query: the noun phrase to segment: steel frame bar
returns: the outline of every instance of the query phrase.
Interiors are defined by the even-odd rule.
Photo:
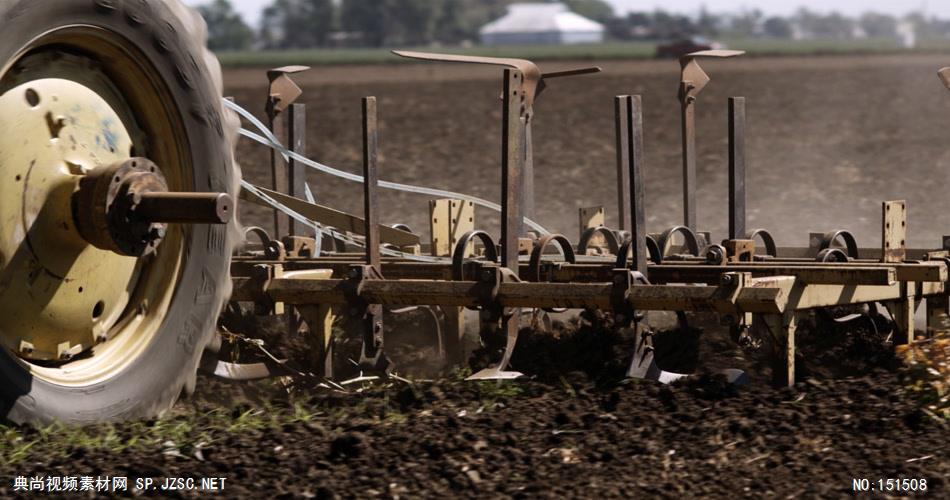
[[[746,235],[746,205],[745,174],[746,170],[745,159],[745,97],[731,97],[728,101],[729,183],[729,240],[745,239]]]
[[[727,297],[734,287],[721,286],[666,285],[634,285],[629,288],[628,300],[637,310],[702,311],[717,311],[733,308],[756,313],[780,313],[784,311],[785,292],[779,287],[748,287],[740,289],[734,302]],[[404,306],[421,305],[476,307],[484,304],[487,288],[483,282],[475,281],[408,280],[381,280],[364,281],[359,295],[362,300],[373,303]],[[498,285],[493,299],[503,307],[572,308],[586,308],[611,309],[612,283],[547,283],[503,282]],[[348,303],[346,279],[304,280],[289,278],[274,278],[266,284],[264,291],[271,299],[289,304],[310,304],[343,305]],[[248,278],[237,278],[235,282],[235,291],[239,298],[251,290],[258,290],[259,284]]]
[[[692,95],[693,87],[690,82],[682,82],[680,91],[683,96],[681,103],[681,128],[683,175],[683,197],[684,225],[695,233],[697,230],[696,182],[696,163],[695,112],[695,105],[696,97]]]
[[[615,112],[615,120],[617,175],[618,199],[618,229],[625,231],[629,230],[631,226],[629,219],[629,215],[631,211],[630,166],[630,131],[629,127],[630,121],[630,96],[618,96],[614,98]]]
[[[646,242],[645,201],[645,184],[642,177],[643,163],[643,124],[641,95],[626,96],[627,124],[628,137],[627,142],[629,149],[628,155],[629,208],[630,230],[632,241],[632,252],[633,270],[646,276],[648,268]]]
[[[936,283],[946,281],[946,265],[939,263],[882,265],[817,264],[809,266],[785,265],[763,265],[755,263],[733,263],[723,266],[708,266],[686,263],[650,265],[646,274],[652,283],[695,283],[716,284],[723,273],[732,272],[749,272],[755,277],[778,276],[792,276],[805,284],[882,286],[901,281]],[[546,281],[563,283],[576,282],[608,282],[612,281],[613,265],[571,264],[559,261],[542,262],[541,275]],[[324,268],[334,270],[334,276],[344,277],[350,267],[361,264],[360,260],[327,261],[320,259],[291,259],[283,261],[236,261],[232,263],[232,275],[236,277],[251,276],[256,266],[281,264],[287,270]],[[383,274],[389,278],[447,280],[453,279],[451,265],[439,263],[384,261],[380,264]],[[528,263],[520,263],[518,276],[525,281],[531,278]],[[476,269],[480,263],[474,262],[466,264],[467,269]]]
[[[301,103],[294,103],[289,106],[287,119],[289,123],[288,140],[291,150],[305,157],[307,156],[306,132],[307,122],[306,105]],[[306,167],[292,158],[287,162],[288,174],[288,193],[295,198],[305,199]],[[305,234],[307,228],[293,218],[289,218],[289,224],[288,235],[292,236]],[[281,233],[277,233],[278,238]]]

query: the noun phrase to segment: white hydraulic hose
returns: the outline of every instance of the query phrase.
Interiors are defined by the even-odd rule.
[[[263,200],[274,208],[282,211],[292,218],[304,225],[314,227],[316,223],[274,199],[258,189],[252,184],[242,179],[241,184],[243,188]],[[415,255],[393,250],[387,247],[381,246],[381,253],[385,255],[403,258],[409,260],[424,262],[445,262],[449,259],[445,258]],[[324,227],[323,230],[335,238],[355,246],[363,247],[366,245],[330,228]]]
[[[263,136],[243,128],[239,129],[240,134],[254,141],[269,147],[277,151],[287,160],[292,159],[316,170],[354,182],[363,183],[364,179],[359,175],[346,172],[317,162],[290,150],[280,143],[267,127],[251,113],[234,102],[224,99],[223,104],[228,108],[236,112],[261,132]],[[464,200],[501,213],[501,206],[496,203],[470,195],[432,188],[416,186],[386,181],[379,181],[378,187],[430,196],[436,198],[450,198]],[[524,218],[524,223],[542,236],[550,233],[543,226],[528,218]],[[309,221],[308,226],[313,224]]]

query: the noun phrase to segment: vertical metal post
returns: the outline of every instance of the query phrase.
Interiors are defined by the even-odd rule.
[[[365,97],[362,101],[363,154],[365,245],[365,265],[362,269],[361,280],[381,278],[381,259],[380,250],[378,196],[378,134],[377,103],[375,97]],[[385,372],[392,368],[384,353],[383,307],[379,304],[366,304],[362,320],[363,324],[362,350],[359,364],[366,369]]]
[[[523,193],[522,197],[523,201],[523,216],[533,220],[535,219],[535,189],[533,163],[533,140],[531,122],[527,121],[524,126],[524,133],[523,146],[524,150],[523,179]]]
[[[378,177],[378,136],[377,103],[375,97],[365,97],[362,101],[363,127],[363,155],[365,236],[366,264],[379,270],[381,261],[379,244],[378,201],[377,191]]]
[[[683,175],[684,225],[695,232],[697,228],[696,185],[695,130],[695,96],[690,95],[694,85],[688,82],[682,82],[681,94],[683,98],[681,103],[682,147]]]
[[[746,231],[745,150],[745,97],[730,97],[728,101],[729,175],[729,240],[745,239]]]
[[[288,173],[281,153],[273,149],[270,150],[271,159],[271,188],[275,191],[281,193],[289,193],[289,184]],[[279,240],[284,236],[289,235],[289,222],[290,220],[289,215],[280,210],[274,209],[274,231],[273,238]],[[273,134],[279,142],[286,143],[286,117],[276,112],[269,117],[269,125]]]
[[[615,107],[615,124],[617,168],[619,229],[623,231],[630,230],[629,214],[631,209],[630,200],[631,193],[630,189],[629,134],[629,96],[617,96],[614,101]]]
[[[641,96],[625,96],[627,112],[628,144],[629,149],[628,156],[629,201],[630,205],[630,231],[632,240],[634,270],[641,273],[647,278],[647,271],[646,228],[644,207],[645,201],[645,188],[642,176],[643,154],[643,140],[642,107]]]
[[[522,190],[525,159],[523,143],[525,126],[528,118],[521,113],[524,100],[524,94],[522,82],[523,76],[518,70],[506,69],[504,73],[504,82],[502,148],[502,239],[502,265],[517,272],[519,249],[518,241],[523,229],[523,217]]]
[[[504,73],[503,89],[502,164],[502,265],[517,277],[519,266],[519,237],[522,231],[523,219],[523,179],[525,160],[525,129],[530,119],[530,110],[525,109],[524,75],[519,71],[506,69]],[[505,351],[497,365],[481,370],[468,379],[487,379],[510,378],[521,376],[516,372],[505,372],[518,338],[521,312],[520,308],[506,309],[501,312],[501,330],[505,332],[506,338]],[[495,326],[483,323],[483,334],[491,334]],[[504,271],[494,273],[494,279],[504,280]]]
[[[306,105],[301,103],[293,103],[288,110],[289,131],[288,136],[289,147],[292,151],[305,157],[307,156],[306,137],[307,120],[306,115]],[[287,194],[302,199],[306,198],[306,173],[305,166],[291,158],[288,163],[288,176],[289,184]],[[288,234],[292,236],[304,233],[307,228],[301,227],[301,224],[293,219],[289,219],[289,225]]]
[[[795,346],[798,323],[798,316],[793,310],[783,314],[775,315],[767,315],[763,318],[772,334],[775,341],[772,366],[773,370],[773,383],[779,387],[789,387],[795,384],[795,361],[796,353]]]

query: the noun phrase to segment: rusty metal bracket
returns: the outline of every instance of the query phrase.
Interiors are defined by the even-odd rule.
[[[392,364],[384,352],[383,317],[383,307],[379,304],[370,304],[361,297],[366,282],[370,280],[382,280],[382,276],[374,266],[368,265],[359,265],[350,267],[348,278],[343,287],[351,315],[360,316],[362,324],[363,340],[359,363],[360,367],[367,371],[388,374],[392,368]]]
[[[612,309],[614,314],[614,322],[617,326],[624,327],[628,327],[632,323],[638,323],[643,318],[642,314],[638,314],[634,308],[630,298],[630,291],[632,287],[639,285],[650,285],[649,281],[642,273],[626,268],[618,268],[613,270],[613,275],[610,300]]]
[[[944,67],[938,71],[938,76],[945,87],[950,91],[950,67]]]
[[[754,260],[755,252],[755,245],[754,240],[748,239],[731,239],[723,241],[722,245],[726,249],[729,262],[750,262]]]
[[[268,70],[267,75],[269,83],[268,99],[266,105],[266,112],[268,117],[272,120],[279,114],[288,108],[302,93],[302,89],[293,81],[289,75],[309,70],[311,67],[303,66],[286,66]]]
[[[533,105],[537,97],[543,92],[547,85],[545,80],[557,78],[597,73],[602,71],[600,67],[588,67],[556,72],[542,73],[539,67],[532,61],[514,58],[502,58],[448,54],[393,50],[393,54],[406,58],[438,62],[480,64],[512,68],[520,72],[524,76],[522,87],[524,93],[525,110],[529,116],[533,109]]]
[[[882,203],[882,250],[883,262],[890,263],[899,263],[904,261],[906,257],[906,202],[902,200],[898,201],[886,201]]]
[[[496,362],[492,362],[490,366],[470,376],[467,380],[488,380],[517,378],[524,375],[519,372],[505,370],[508,366],[517,341],[520,325],[520,308],[504,308],[498,299],[501,283],[514,283],[520,281],[513,270],[495,265],[484,265],[479,272],[479,286],[482,290],[479,301],[482,305],[483,317],[483,322],[489,322],[501,320],[500,329],[482,330],[483,335],[491,335],[498,331],[506,331],[506,343],[501,359]]]
[[[684,103],[690,100],[691,96],[693,101],[711,80],[707,73],[699,66],[698,58],[726,58],[738,56],[744,54],[744,51],[719,49],[717,50],[708,50],[689,53],[682,56],[679,61],[681,66],[680,90],[679,99]]]

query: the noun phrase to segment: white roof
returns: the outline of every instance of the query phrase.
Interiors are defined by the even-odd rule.
[[[570,11],[564,4],[554,3],[518,3],[509,5],[507,14],[501,18],[484,25],[480,30],[480,34],[513,33],[540,32],[601,32],[605,29],[603,25]]]

